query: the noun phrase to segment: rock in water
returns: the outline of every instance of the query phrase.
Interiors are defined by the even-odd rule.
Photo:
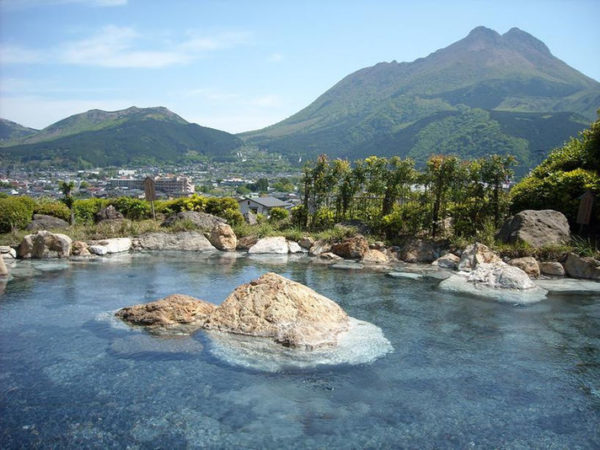
[[[72,242],[71,238],[63,234],[57,233],[52,233],[48,231],[38,231],[37,233],[25,236],[21,242],[18,249],[18,256],[25,259],[32,258],[38,259],[45,258],[65,258],[70,256]]]
[[[560,277],[565,277],[565,271],[563,265],[559,262],[541,262],[539,264],[541,273],[545,275]]]
[[[203,326],[208,317],[215,309],[216,305],[195,298],[187,295],[179,294],[174,294],[153,302],[122,308],[115,315],[123,320],[132,324],[146,326],[155,331],[180,330],[188,332],[194,331]]]
[[[331,249],[333,253],[343,258],[354,259],[362,259],[365,254],[369,251],[369,246],[368,242],[364,236],[359,234],[352,237],[344,239],[341,243],[334,244]]]
[[[237,238],[232,228],[228,225],[224,223],[220,223],[213,228],[210,233],[209,238],[210,243],[215,247],[220,250],[225,251],[235,251],[237,244]]]
[[[282,236],[276,236],[274,237],[269,237],[263,238],[257,241],[248,251],[248,253],[253,254],[288,254],[289,250],[286,238]]]
[[[5,265],[3,257],[0,256],[0,277],[2,277],[8,275],[8,271],[6,265]]]
[[[447,253],[436,260],[431,265],[436,265],[440,268],[452,269],[453,270],[457,269],[458,264],[460,261],[459,257],[451,253]]]
[[[532,257],[524,257],[520,258],[516,258],[509,261],[509,264],[512,266],[518,267],[529,275],[530,277],[537,278],[540,276],[540,268],[538,263],[536,259]]]
[[[348,330],[349,318],[339,305],[302,284],[287,279],[274,273],[268,273],[253,281],[239,286],[210,316],[204,327],[211,329],[238,334],[271,338],[282,345],[311,349],[336,345],[339,334]]]
[[[570,252],[565,263],[565,268],[566,272],[570,277],[577,278],[583,278],[595,280],[600,280],[600,261],[590,257],[582,257]]]
[[[547,245],[567,243],[570,239],[570,230],[568,222],[564,214],[553,210],[524,210],[507,220],[503,225],[497,236],[497,238],[507,243],[524,242],[535,248],[543,247]]]

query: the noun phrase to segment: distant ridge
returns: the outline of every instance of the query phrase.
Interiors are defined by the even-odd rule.
[[[372,154],[410,156],[422,163],[433,153],[452,153],[465,157],[475,157],[492,153],[513,153],[519,158],[521,173],[534,166],[551,150],[587,126],[595,117],[600,104],[600,83],[584,75],[553,56],[545,43],[515,27],[502,35],[486,27],[476,27],[463,39],[433,53],[409,63],[380,63],[348,75],[304,109],[285,120],[265,129],[239,134],[246,142],[268,150],[289,155],[293,161],[302,156],[313,157],[322,152],[334,157],[360,158]]]
[[[224,157],[242,145],[242,141],[235,136],[225,132],[189,123],[176,114],[164,107],[141,108],[131,107],[123,110],[110,112],[95,109],[68,117],[41,130],[15,137],[0,149],[0,161],[67,166],[118,166],[135,163],[140,164],[148,164],[161,162],[178,163],[193,161],[202,155]]]

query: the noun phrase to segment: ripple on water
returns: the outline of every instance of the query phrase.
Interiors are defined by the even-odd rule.
[[[392,345],[385,337],[381,329],[370,323],[351,318],[349,331],[339,336],[337,346],[333,348],[324,348],[311,351],[285,347],[267,338],[260,338],[212,331],[207,333],[210,338],[210,351],[212,355],[229,364],[246,368],[268,372],[277,372],[289,369],[307,369],[325,366],[348,364],[353,365],[370,363],[383,356],[393,351]]]

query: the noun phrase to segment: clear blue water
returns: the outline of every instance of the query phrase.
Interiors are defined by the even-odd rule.
[[[600,448],[600,295],[550,297],[541,303],[521,307],[437,291],[435,280],[392,279],[380,273],[340,271],[307,262],[271,263],[256,259],[178,254],[119,257],[104,262],[74,263],[10,281],[0,300],[0,448],[34,447],[55,448],[401,448]],[[178,291],[219,304],[233,288],[268,271],[276,272],[307,285],[335,300],[352,316],[379,326],[395,350],[369,364],[324,366],[271,372],[241,368],[211,353],[211,341],[202,331],[190,337],[164,338],[133,331],[108,319],[110,312],[127,305],[153,300]]]

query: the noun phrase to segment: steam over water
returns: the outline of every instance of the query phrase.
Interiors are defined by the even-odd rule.
[[[287,263],[277,260],[172,253],[128,256],[87,263],[23,263],[0,297],[0,440],[2,448],[32,447],[55,448],[156,448],[383,448],[400,447],[423,448],[548,448],[600,448],[600,294],[552,295],[537,304],[518,306],[439,290],[437,280],[387,277],[379,272],[335,270],[300,259]],[[116,321],[110,313],[123,306],[154,300],[178,291],[219,304],[236,287],[269,271],[274,271],[306,285],[339,303],[353,319],[351,332],[341,337],[340,347],[312,352],[290,350],[268,341],[201,331],[191,336],[154,336]]]

